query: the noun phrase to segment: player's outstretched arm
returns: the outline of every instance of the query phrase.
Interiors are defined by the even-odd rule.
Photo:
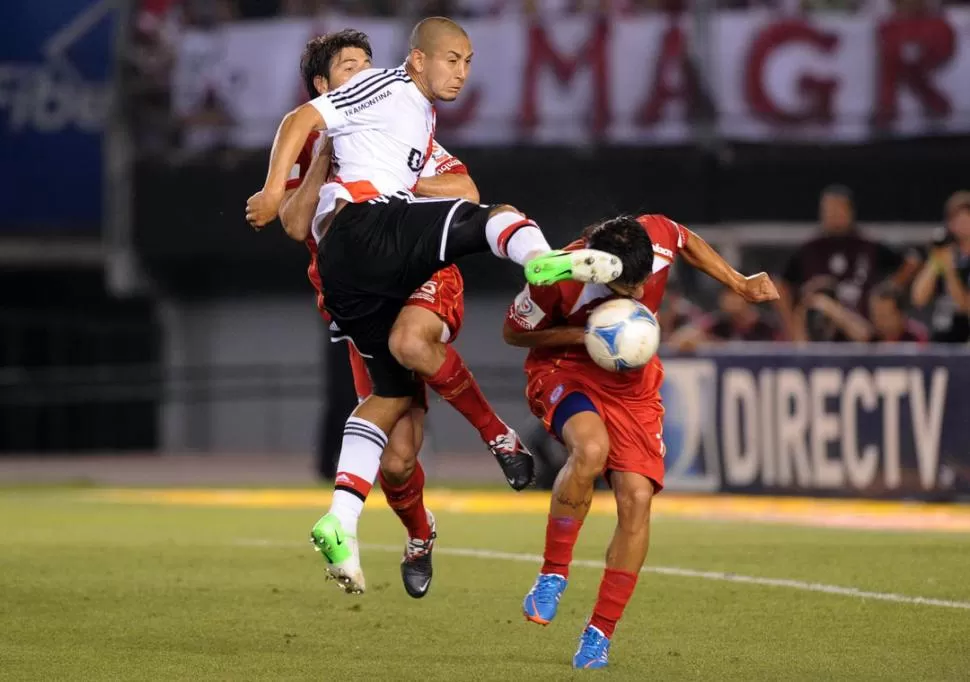
[[[517,328],[507,320],[503,328],[503,338],[507,344],[518,347],[531,348],[572,346],[584,344],[584,328],[577,326],[562,326],[533,331],[523,331]]]
[[[331,169],[331,143],[329,138],[318,155],[313,158],[305,176],[296,189],[287,191],[279,212],[280,220],[287,235],[297,241],[306,241],[310,236],[312,220],[315,214],[319,199],[320,188],[326,181]]]
[[[276,134],[270,155],[269,169],[263,189],[250,197],[247,203],[246,217],[248,222],[258,229],[266,225],[276,217],[285,194],[285,182],[308,136],[315,130],[326,128],[326,124],[319,110],[310,103],[302,105],[285,116]]]
[[[476,204],[481,200],[477,186],[469,175],[462,173],[446,173],[429,177],[423,177],[419,179],[414,188],[417,195],[428,197],[451,197],[460,198]]]
[[[732,267],[705,241],[694,232],[687,230],[688,238],[680,253],[688,263],[739,294],[748,301],[756,303],[776,300],[780,297],[775,286],[766,273],[760,273],[746,277]]]

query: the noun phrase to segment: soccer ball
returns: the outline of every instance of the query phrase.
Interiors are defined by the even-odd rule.
[[[621,298],[608,301],[596,307],[590,314],[586,324],[584,340],[587,351],[595,363],[606,370],[616,372],[637,369],[645,366],[656,353],[660,342],[660,327],[655,317],[646,306],[635,300],[627,298]]]

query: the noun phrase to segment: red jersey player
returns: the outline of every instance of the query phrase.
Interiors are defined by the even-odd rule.
[[[367,473],[354,470],[342,458],[338,466],[335,488],[355,496],[363,504],[377,473],[388,504],[397,513],[409,533],[401,568],[405,590],[416,599],[427,594],[432,576],[431,553],[436,535],[434,517],[423,505],[424,472],[416,456],[421,447],[427,401],[423,384],[412,407],[391,431],[381,459],[379,472]],[[443,268],[411,295],[400,316],[443,357],[438,373],[424,379],[473,424],[496,456],[525,452],[514,432],[496,415],[450,343],[458,336],[463,320],[463,280],[456,265]],[[321,185],[332,175],[328,144],[316,131],[308,138],[286,185],[287,196],[279,214],[288,236],[306,243],[311,255],[308,275],[316,290],[318,308],[327,321],[317,260],[317,245],[310,228]],[[340,86],[361,70],[370,67],[371,49],[367,36],[359,31],[346,30],[311,39],[300,61],[306,87],[311,97]],[[479,194],[464,165],[434,140],[432,150],[414,192],[428,196],[460,196],[477,203]],[[356,392],[361,402],[372,393],[372,384],[363,360],[353,344],[348,344]]]
[[[618,523],[607,553],[606,566],[593,614],[583,633],[573,663],[578,668],[604,668],[614,628],[631,596],[647,552],[651,498],[662,489],[664,478],[663,410],[659,391],[663,378],[662,364],[656,356],[642,369],[614,374],[599,367],[587,355],[583,342],[586,318],[596,306],[613,297],[628,296],[639,300],[655,313],[659,309],[673,260],[679,256],[752,302],[775,300],[778,292],[764,272],[747,278],[735,271],[700,237],[662,215],[645,215],[638,218],[620,216],[590,227],[567,249],[592,248],[619,255],[623,263],[622,276],[609,284],[562,282],[548,287],[527,286],[509,309],[504,329],[506,342],[530,349],[526,362],[527,394],[531,409],[553,435],[564,442],[570,454],[554,485],[547,527],[543,567],[523,606],[526,619],[545,625],[552,620],[567,582],[573,547],[592,500],[594,481],[604,471],[616,497]]]

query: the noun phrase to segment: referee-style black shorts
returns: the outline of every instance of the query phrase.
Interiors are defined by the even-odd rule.
[[[388,341],[393,324],[409,296],[438,270],[452,262],[449,238],[471,241],[478,239],[487,248],[484,232],[491,208],[459,199],[416,199],[407,192],[343,207],[318,245],[320,271],[326,308],[342,335],[350,338],[367,363],[376,395],[384,397],[413,397],[417,380],[413,372],[399,365],[390,353]]]

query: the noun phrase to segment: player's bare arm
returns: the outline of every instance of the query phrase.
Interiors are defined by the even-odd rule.
[[[694,232],[687,230],[688,239],[680,253],[686,262],[737,293],[750,302],[757,303],[777,300],[779,296],[778,291],[768,275],[764,272],[746,277],[731,266],[705,241]]]
[[[330,174],[332,144],[328,138],[318,155],[313,158],[303,180],[297,188],[287,191],[279,212],[280,220],[287,235],[294,240],[302,242],[310,237],[311,225],[319,199],[319,190]]]
[[[470,176],[464,173],[447,173],[420,178],[415,185],[415,194],[427,197],[455,197],[464,199],[473,203],[479,203],[480,199],[478,188]]]
[[[506,322],[503,328],[503,337],[506,343],[513,346],[527,348],[554,347],[583,345],[585,328],[577,326],[561,326],[543,330],[525,331],[519,331]]]
[[[247,222],[257,228],[261,228],[277,217],[285,192],[285,184],[289,173],[295,163],[308,136],[315,130],[326,129],[326,124],[319,110],[310,102],[295,109],[285,116],[275,136],[270,156],[269,170],[263,189],[251,196],[247,202],[246,216]]]

